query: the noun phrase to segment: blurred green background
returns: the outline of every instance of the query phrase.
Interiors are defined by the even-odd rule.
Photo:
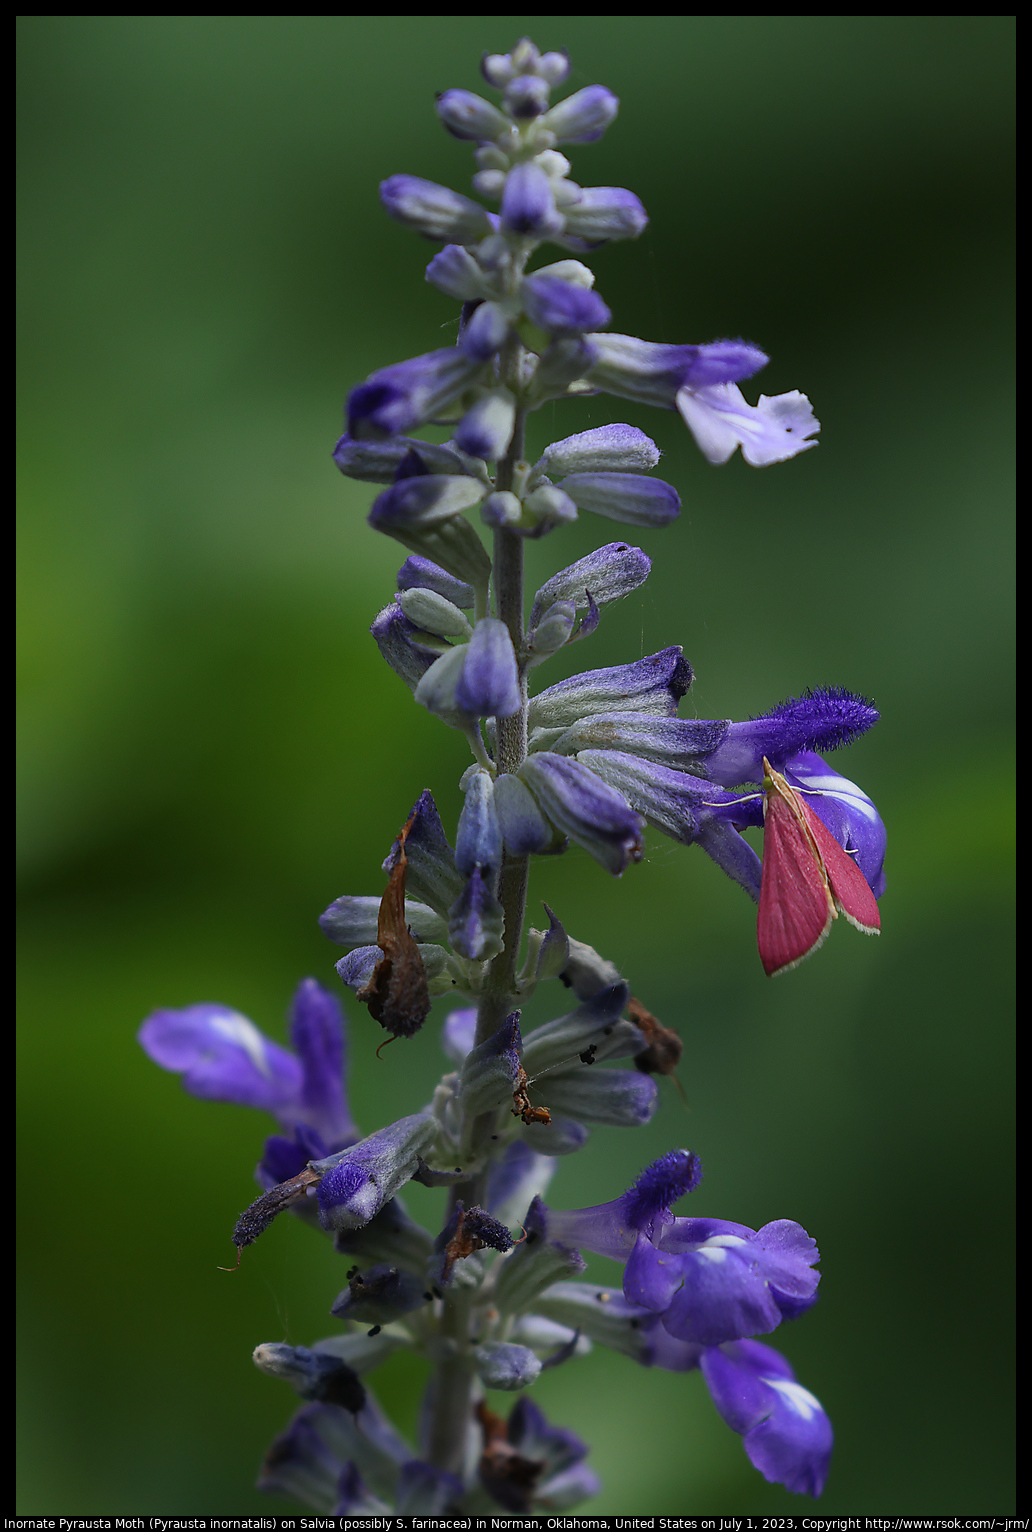
[[[436,125],[432,93],[455,84],[479,90],[478,57],[526,34],[573,57],[570,88],[603,81],[622,98],[621,116],[601,143],[571,151],[580,182],[633,187],[653,220],[641,241],[599,251],[593,263],[616,330],[672,342],[747,335],[774,358],[747,394],[803,388],[823,423],[820,449],[768,471],[706,465],[677,418],[601,397],[534,417],[531,447],[594,424],[627,419],[655,436],[685,509],[672,529],[641,534],[655,573],[546,679],[683,643],[699,679],[682,712],[742,718],[812,683],[839,683],[875,697],[884,722],[835,763],[873,794],[890,828],[889,885],[878,943],[840,926],[815,961],[772,984],[759,969],[752,907],[703,855],[651,835],[645,863],[614,882],[581,852],[539,864],[532,892],[621,967],[644,1003],[683,1035],[687,1112],[670,1084],[647,1130],[596,1130],[588,1150],[561,1163],[550,1200],[569,1207],[613,1197],[652,1156],[687,1142],[708,1168],[691,1210],[753,1224],[790,1215],[817,1235],[824,1258],[821,1303],[773,1338],[834,1418],[839,1444],[821,1512],[981,1513],[1011,1510],[1011,395],[1011,19],[1006,17],[32,17],[22,18],[22,862],[20,1088],[21,1513],[290,1511],[251,1487],[262,1451],[290,1416],[294,1397],[251,1366],[256,1342],[327,1335],[343,1264],[307,1226],[281,1218],[232,1275],[231,1224],[249,1199],[266,1119],[191,1099],[137,1050],[134,1030],[152,1008],[209,999],[233,1004],[280,1039],[291,991],[304,973],[337,984],[315,917],[338,894],[381,891],[380,862],[418,792],[429,784],[453,827],[465,745],[412,703],[366,634],[404,552],[364,526],[372,489],[342,480],[330,460],[345,392],[374,368],[453,341],[457,308],[422,280],[432,248],[381,214],[376,183],[399,169],[468,188],[470,152]],[[606,1488],[591,1509],[619,1513],[783,1513],[809,1504],[761,1480],[711,1406],[700,1377],[653,1373],[601,1350],[545,1377],[534,1397],[591,1442]],[[440,1070],[437,1008],[423,1034],[375,1059],[381,1031],[353,1002],[353,1107],[366,1132],[424,1103]],[[532,577],[622,534],[587,515],[570,531],[529,546]],[[411,1429],[423,1373],[401,1358],[379,1373],[386,1405]],[[409,1206],[436,1218],[442,1195],[414,1189]],[[529,1020],[559,1013],[562,997],[549,988]]]

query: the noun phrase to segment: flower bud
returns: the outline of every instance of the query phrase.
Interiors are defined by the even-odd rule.
[[[338,440],[333,453],[334,461],[345,476],[363,482],[393,484],[400,466],[410,452],[416,452],[427,474],[466,474],[467,466],[448,442],[438,445],[402,436],[393,437],[386,440],[354,440],[346,434]]]
[[[523,698],[512,640],[506,625],[497,619],[486,618],[477,623],[466,651],[461,676],[457,682],[454,694],[457,706],[473,717],[508,717],[520,710]]]
[[[522,285],[521,294],[524,310],[533,323],[550,334],[571,335],[602,330],[612,318],[610,311],[598,294],[580,284],[570,282],[555,276],[536,274],[525,279]]]
[[[529,1074],[535,1077],[564,1063],[587,1062],[580,1056],[591,1052],[591,1065],[613,1058],[632,1055],[645,1049],[644,1037],[635,1025],[619,1018],[629,999],[629,987],[619,979],[615,984],[599,992],[572,1012],[533,1030],[524,1041],[523,1063]]]
[[[420,632],[406,616],[397,603],[391,603],[380,612],[369,629],[383,657],[395,672],[414,690],[425,673],[436,662],[438,652],[430,646],[433,637]]]
[[[365,440],[396,436],[436,417],[456,400],[476,377],[480,363],[466,355],[458,346],[421,355],[379,370],[352,391],[348,399],[348,430],[352,440]],[[415,444],[419,450],[428,445],[420,442]]]
[[[657,465],[661,454],[653,441],[642,431],[626,424],[612,424],[586,431],[550,444],[534,467],[534,472],[546,474],[555,479],[567,474],[588,473],[646,473]]]
[[[488,301],[479,305],[460,328],[459,349],[470,359],[478,364],[487,361],[499,351],[508,337],[510,327],[507,313],[498,302]]]
[[[446,836],[431,792],[425,789],[414,806],[406,824],[403,848],[400,839],[396,840],[381,867],[384,872],[390,874],[398,863],[403,849],[406,857],[406,892],[423,901],[440,915],[444,915],[461,891],[463,880],[456,868],[454,855]]]
[[[485,498],[481,506],[481,516],[486,525],[496,528],[501,527],[516,528],[523,514],[522,505],[518,497],[510,491],[496,491]]]
[[[614,875],[620,875],[630,861],[641,860],[643,823],[622,795],[603,784],[600,778],[577,762],[545,751],[529,756],[520,769],[519,775],[532,792],[548,818],[566,835],[583,847]]]
[[[586,289],[594,288],[595,273],[580,261],[568,259],[539,268],[529,275],[535,278],[542,277],[553,277]],[[561,155],[555,158],[562,159]]]
[[[511,1102],[519,1073],[521,1040],[519,1024],[520,1011],[513,1011],[494,1034],[483,1043],[473,1048],[463,1062],[460,1073],[459,1094],[467,1117],[471,1118]]]
[[[425,274],[426,280],[451,297],[463,302],[492,298],[495,286],[471,253],[461,245],[449,244],[434,256],[427,266]]]
[[[524,123],[538,117],[547,110],[550,96],[550,87],[547,81],[536,75],[522,75],[513,80],[505,89],[504,100],[506,111],[518,122]]]
[[[523,498],[523,522],[530,529],[530,536],[540,536],[560,525],[577,520],[577,508],[571,497],[560,487],[544,484]]]
[[[532,1350],[525,1346],[508,1342],[485,1342],[474,1350],[474,1359],[478,1376],[485,1387],[507,1391],[516,1391],[530,1386],[536,1381],[542,1371],[542,1363]]]
[[[569,143],[588,143],[597,141],[617,115],[619,104],[618,98],[604,86],[594,85],[580,90],[554,106],[545,116],[544,125],[554,133],[558,142]]]
[[[418,628],[435,635],[468,639],[472,632],[472,627],[462,611],[444,597],[429,589],[416,588],[398,592],[398,604],[406,615]]]
[[[538,1294],[563,1278],[575,1277],[585,1270],[585,1263],[577,1251],[558,1245],[547,1238],[543,1213],[544,1207],[539,1197],[535,1197],[523,1221],[527,1236],[499,1265],[495,1293],[495,1305],[502,1314],[517,1313],[532,1307]]]
[[[647,712],[666,717],[676,716],[678,703],[692,685],[693,673],[679,646],[674,646],[630,664],[581,673],[562,681],[531,698],[529,706],[529,727],[568,726],[591,714],[613,711]]]
[[[557,212],[551,183],[546,173],[530,160],[514,166],[508,175],[501,205],[502,227],[507,233],[534,237],[542,239],[561,233],[564,227],[563,217]]]
[[[508,132],[511,125],[508,118],[495,106],[472,92],[461,89],[448,89],[438,95],[436,101],[436,112],[444,125],[456,138],[480,141],[491,141]]]
[[[375,944],[378,931],[378,919],[381,900],[376,896],[343,896],[333,902],[319,918],[319,925],[324,934],[337,945],[351,949]],[[441,916],[427,906],[413,899],[405,899],[405,920],[416,942],[441,944],[447,940],[447,927]]]
[[[504,457],[510,445],[515,419],[515,399],[507,388],[499,388],[484,393],[466,413],[455,432],[455,440],[459,447],[473,457],[485,460],[496,461]]]
[[[528,652],[527,668],[538,665],[555,653],[569,641],[576,623],[576,606],[574,602],[562,600],[554,603],[547,608],[529,634],[527,642]]]
[[[419,177],[397,173],[380,184],[380,197],[386,211],[394,218],[427,237],[447,242],[467,245],[475,243],[491,233],[491,223],[485,210],[473,201],[447,188]]]
[[[560,975],[564,983],[573,989],[578,998],[585,1001],[589,1000],[601,991],[621,982],[621,977],[615,965],[603,958],[589,945],[570,938],[568,942],[569,958]]]
[[[504,911],[491,886],[493,880],[479,867],[475,867],[449,912],[449,940],[455,952],[470,961],[487,961],[502,951],[504,944]]]
[[[588,594],[600,606],[620,599],[644,583],[651,570],[651,562],[643,550],[624,543],[619,542],[605,545],[554,575],[536,593],[530,619],[531,627],[537,629],[547,610],[556,603],[572,603],[576,610],[588,606]]]
[[[593,368],[598,353],[596,342],[581,336],[556,339],[539,357],[533,377],[531,393],[534,399],[565,396],[571,384],[585,377]]]
[[[428,1111],[402,1119],[371,1135],[350,1148],[313,1164],[312,1169],[322,1174],[317,1191],[321,1220],[324,1227],[335,1230],[356,1228],[368,1222],[414,1173],[421,1151],[429,1147],[436,1137],[437,1125]]]
[[[546,850],[554,839],[553,831],[526,785],[518,777],[508,774],[500,774],[494,784],[494,803],[506,851],[512,856],[516,857]]]
[[[484,486],[478,479],[465,475],[423,475],[400,480],[381,493],[374,502],[368,516],[369,524],[376,530],[391,531],[397,528],[429,528],[477,505],[484,496]]]
[[[426,1283],[422,1276],[403,1271],[396,1266],[384,1263],[351,1277],[347,1288],[339,1294],[329,1311],[337,1318],[372,1325],[386,1325],[426,1303]]]
[[[468,609],[474,605],[475,598],[473,587],[456,579],[427,559],[412,555],[399,569],[396,581],[399,592],[419,588],[432,590],[459,608]]]
[[[253,1361],[265,1373],[289,1383],[302,1398],[340,1406],[357,1414],[365,1403],[366,1393],[354,1369],[340,1358],[317,1350],[283,1344],[270,1343],[255,1347]]]
[[[680,514],[680,497],[672,486],[661,481],[630,473],[579,473],[566,475],[558,487],[570,496],[579,509],[590,511],[610,519],[637,526],[654,527],[664,526]]]
[[[640,201],[635,194],[623,188],[591,187],[582,189],[580,197],[575,204],[564,207],[565,233],[569,236],[595,242],[638,237],[647,225],[648,217]]]

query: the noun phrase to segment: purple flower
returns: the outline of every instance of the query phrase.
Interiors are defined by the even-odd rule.
[[[833,1442],[832,1426],[818,1399],[796,1381],[791,1367],[777,1351],[754,1340],[741,1340],[733,1344],[703,1351],[699,1364],[719,1413],[730,1427],[744,1437],[743,1445],[751,1462],[769,1482],[781,1483],[792,1492],[820,1496],[826,1480]]]
[[[765,756],[800,791],[837,840],[856,860],[877,898],[884,892],[885,827],[872,801],[855,784],[831,769],[812,747],[832,749],[849,742],[877,722],[879,713],[866,699],[839,688],[823,688],[774,706],[768,713],[742,723],[657,716],[641,710],[586,713],[559,735],[543,739],[553,754],[571,756],[621,794],[651,825],[687,845],[697,842],[757,900],[760,894],[760,860],[738,832],[746,826],[763,826],[763,801],[759,792],[730,792],[725,789],[760,780]]]
[[[290,1028],[295,1054],[270,1041],[249,1019],[220,1004],[199,1004],[180,1010],[158,1010],[141,1027],[137,1038],[148,1055],[163,1068],[183,1074],[183,1088],[200,1098],[259,1108],[275,1116],[292,1137],[270,1136],[257,1177],[267,1187],[296,1175],[310,1161],[355,1143],[358,1133],[347,1106],[344,1087],[345,1018],[338,1000],[311,978],[300,983],[291,1006]]]
[[[708,1347],[775,1329],[784,1317],[794,1317],[815,1302],[818,1275],[811,1269],[819,1257],[815,1242],[794,1221],[778,1220],[757,1231],[735,1223],[709,1218],[675,1218],[669,1211],[671,1204],[697,1186],[702,1168],[693,1153],[675,1150],[650,1165],[627,1192],[613,1202],[570,1212],[545,1211],[546,1237],[559,1245],[592,1251],[626,1262],[623,1291],[628,1301],[658,1314],[664,1327],[675,1339]]]
[[[826,1480],[832,1444],[832,1427],[819,1401],[796,1381],[789,1363],[775,1349],[749,1338],[710,1347],[673,1338],[655,1313],[628,1300],[620,1290],[578,1281],[559,1281],[537,1298],[536,1307],[552,1320],[631,1357],[642,1365],[677,1372],[701,1370],[718,1411],[729,1426],[743,1437],[748,1457],[769,1482],[781,1483],[794,1492],[819,1496]]]

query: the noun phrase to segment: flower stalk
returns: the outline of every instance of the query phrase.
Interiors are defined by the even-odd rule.
[[[527,454],[528,418],[543,406],[592,392],[678,413],[708,461],[769,466],[813,449],[820,426],[798,390],[749,403],[739,386],[768,363],[764,351],[740,338],[669,345],[617,334],[585,260],[599,244],[640,235],[648,215],[630,190],[578,185],[563,149],[594,143],[615,119],[619,102],[605,86],[591,85],[552,104],[570,62],[524,39],[481,65],[500,105],[461,89],[441,93],[436,112],[450,133],[475,145],[474,198],[403,173],[380,186],[386,212],[439,245],[426,278],[462,306],[457,345],[384,366],[352,390],[334,460],[344,475],[377,486],[368,523],[406,549],[394,594],[370,628],[393,677],[385,680],[385,706],[408,693],[469,746],[459,822],[450,836],[428,788],[411,808],[382,865],[386,888],[336,899],[319,919],[325,935],[343,949],[335,974],[392,1040],[409,1038],[433,1016],[449,1066],[418,1110],[364,1136],[351,1118],[345,1095],[345,1018],[336,994],[308,978],[294,996],[289,1050],[226,1005],[156,1011],[140,1029],[141,1046],[197,1096],[261,1108],[277,1121],[255,1173],[262,1193],[237,1222],[233,1240],[249,1247],[283,1211],[321,1231],[350,1265],[331,1311],[343,1328],[311,1349],[270,1342],[254,1352],[260,1370],[293,1386],[303,1403],[266,1458],[258,1484],[332,1514],[562,1512],[600,1489],[579,1436],[549,1422],[526,1394],[541,1373],[604,1345],[642,1365],[697,1373],[758,1472],[796,1493],[820,1494],[829,1468],[832,1430],[823,1408],[763,1337],[816,1302],[818,1246],[799,1224],[782,1218],[760,1227],[673,1212],[703,1175],[696,1153],[675,1148],[645,1168],[617,1200],[569,1211],[543,1201],[558,1160],[587,1146],[594,1125],[633,1128],[651,1119],[661,1101],[656,1077],[675,1072],[682,1039],[650,1013],[612,962],[569,932],[547,904],[548,929],[524,929],[532,864],[575,845],[613,877],[631,872],[652,832],[701,849],[759,905],[759,948],[767,973],[787,972],[819,946],[839,909],[863,932],[877,932],[886,833],[871,799],[823,758],[878,721],[868,700],[834,687],[805,692],[744,721],[678,716],[694,675],[679,646],[540,686],[539,669],[568,645],[590,638],[608,606],[643,585],[652,565],[646,550],[618,539],[557,570],[526,604],[523,547],[589,512],[649,538],[679,515],[678,490],[653,476],[661,450],[642,430],[617,421],[549,443],[533,462]],[[384,1416],[365,1377],[401,1347],[432,1363],[418,1439],[408,1443]],[[437,1235],[410,1218],[401,1195],[410,1179],[447,1192]],[[622,1289],[584,1284],[584,1250],[623,1264]],[[528,1003],[553,981],[557,1016],[527,1031]],[[506,1418],[485,1400],[488,1390],[520,1395]],[[443,444],[412,434],[445,420],[454,432]],[[558,246],[561,258],[531,266],[542,245]],[[764,862],[743,832],[764,828]]]

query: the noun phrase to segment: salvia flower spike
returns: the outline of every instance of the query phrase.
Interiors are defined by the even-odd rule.
[[[369,1066],[391,1071],[399,1050],[370,1055],[425,1028],[435,1000],[449,1002],[439,1033],[447,1067],[418,1090],[398,1079],[396,1120],[363,1133],[347,1107],[345,1017],[336,992],[306,978],[292,1001],[288,1050],[231,1007],[216,1002],[154,1012],[138,1034],[145,1051],[197,1097],[255,1107],[274,1119],[254,1173],[261,1193],[231,1227],[236,1195],[227,1190],[227,1234],[246,1255],[283,1211],[294,1214],[344,1258],[326,1304],[339,1329],[311,1345],[258,1344],[255,1365],[300,1396],[294,1418],[268,1451],[257,1483],[328,1515],[462,1517],[512,1512],[553,1516],[595,1495],[600,1485],[585,1441],[546,1417],[527,1395],[539,1376],[603,1344],[642,1366],[701,1373],[717,1411],[762,1476],[796,1494],[822,1493],[833,1439],[827,1413],[764,1338],[816,1302],[818,1246],[801,1224],[780,1216],[759,1227],[676,1209],[700,1185],[702,1163],[687,1147],[661,1154],[617,1198],[574,1210],[544,1200],[560,1160],[589,1146],[593,1126],[633,1128],[649,1120],[679,1085],[682,1037],[647,1011],[619,970],[544,904],[548,928],[525,930],[530,866],[575,847],[586,882],[604,872],[637,884],[648,838],[659,831],[680,847],[698,846],[758,904],[759,949],[767,974],[786,972],[817,949],[839,913],[864,932],[879,930],[886,831],[871,798],[824,759],[878,721],[872,702],[836,686],[814,687],[743,720],[680,716],[694,673],[679,644],[538,684],[539,671],[570,644],[590,639],[613,604],[636,593],[651,573],[654,535],[679,516],[680,493],[654,474],[678,414],[709,463],[778,464],[815,448],[820,426],[804,393],[746,396],[769,357],[750,339],[656,342],[624,334],[587,261],[597,247],[641,234],[649,215],[631,189],[580,184],[571,156],[613,127],[620,103],[601,83],[561,96],[571,60],[524,37],[507,53],[484,53],[481,73],[495,100],[455,87],[436,96],[438,124],[473,150],[471,186],[457,190],[399,170],[379,187],[384,211],[408,232],[436,244],[425,278],[455,304],[455,344],[381,365],[351,388],[334,460],[342,474],[373,487],[368,524],[407,550],[396,577],[364,616],[386,666],[383,706],[418,704],[468,743],[457,823],[445,824],[429,788],[420,794],[367,894],[341,894],[319,917],[323,934],[341,949],[335,972],[364,1008],[355,1044]],[[617,417],[528,451],[529,417],[589,393],[658,408],[657,440]],[[387,1421],[369,1376],[399,1348],[422,1354],[432,1371],[411,1441]],[[608,541],[580,557],[558,556],[530,602],[524,587],[525,547],[584,516],[633,527],[635,541]],[[410,1180],[442,1197],[436,1230],[416,1222],[402,1201]],[[585,1250],[621,1263],[622,1288],[584,1283]],[[485,1388],[518,1395],[505,1415],[483,1401]],[[548,1019],[525,1019],[540,986]],[[763,826],[763,861],[744,833]]]

